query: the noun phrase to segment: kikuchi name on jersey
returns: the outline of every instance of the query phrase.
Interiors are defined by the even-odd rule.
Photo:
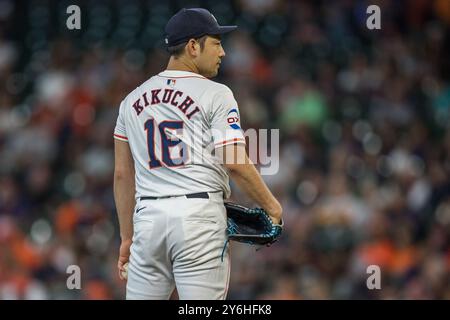
[[[155,89],[150,91],[150,96],[148,96],[146,92],[137,100],[132,105],[138,116],[142,112],[145,107],[156,105],[162,103],[171,105],[177,108],[183,112],[189,120],[190,120],[193,115],[200,111],[199,107],[194,105],[194,100],[190,97],[182,92],[177,90],[171,89]]]

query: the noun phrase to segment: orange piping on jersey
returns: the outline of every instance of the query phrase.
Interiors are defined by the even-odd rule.
[[[122,139],[128,140],[128,138],[127,137],[116,134],[114,134],[114,136]]]
[[[245,142],[245,139],[239,138],[236,138],[232,139],[220,142],[215,144],[216,145],[221,145],[231,142]]]

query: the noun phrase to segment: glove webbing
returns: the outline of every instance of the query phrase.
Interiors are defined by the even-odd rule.
[[[223,263],[223,259],[225,251],[230,240],[227,235],[227,238],[225,242],[224,241],[224,245],[221,256],[221,260]],[[237,231],[233,224],[230,224],[228,227],[229,232],[232,233],[236,233]],[[270,243],[269,243],[263,246],[257,247],[256,250],[257,251],[265,247],[270,247],[274,242]],[[250,245],[255,245],[253,242],[249,241],[247,243],[252,244]]]

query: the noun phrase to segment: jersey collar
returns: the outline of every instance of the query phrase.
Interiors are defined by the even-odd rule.
[[[205,77],[199,74],[193,72],[177,70],[165,70],[161,72],[157,75],[164,77],[178,78],[181,77],[194,77],[207,79]]]

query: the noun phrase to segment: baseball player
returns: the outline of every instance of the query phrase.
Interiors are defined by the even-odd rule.
[[[226,299],[230,272],[230,254],[228,249],[221,258],[226,236],[227,219],[223,200],[230,197],[229,176],[253,200],[268,212],[274,222],[278,223],[281,219],[282,209],[245,153],[245,141],[239,119],[239,109],[231,91],[227,86],[208,80],[217,75],[222,59],[225,55],[220,36],[235,29],[237,26],[220,26],[214,16],[205,9],[196,8],[181,10],[170,19],[165,27],[167,48],[171,55],[166,70],[152,77],[134,90],[121,102],[114,134],[115,152],[114,193],[120,227],[121,244],[118,262],[119,276],[124,281],[123,273],[127,264],[126,299],[169,299],[176,285],[179,299]],[[229,154],[234,154],[232,160],[223,164],[220,160]],[[210,142],[214,145],[214,152],[209,152]],[[195,159],[199,153],[201,161]]]

